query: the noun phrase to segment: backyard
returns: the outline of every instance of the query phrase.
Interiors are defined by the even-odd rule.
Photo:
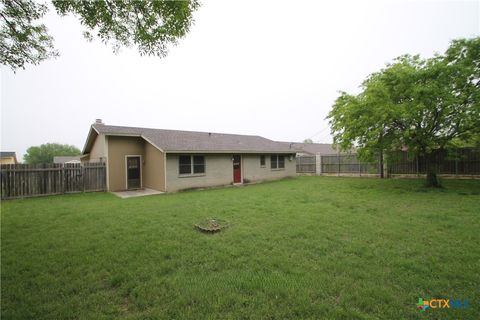
[[[424,317],[430,319],[480,319],[479,263],[480,256],[480,180],[444,180],[444,189],[426,189],[422,187],[423,180],[322,177],[299,177],[291,179],[242,187],[203,190],[128,199],[121,199],[109,193],[89,193],[4,201],[1,205],[1,315],[3,319],[204,319],[340,319],[400,319]],[[415,307],[418,299],[468,299],[470,306],[464,309],[432,309],[422,312]],[[201,233],[192,226],[208,216],[228,220],[229,227],[216,234]]]

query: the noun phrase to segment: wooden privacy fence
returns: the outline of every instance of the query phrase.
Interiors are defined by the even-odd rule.
[[[106,191],[106,170],[105,163],[84,163],[82,164],[51,164],[29,165],[24,164],[8,165],[1,165],[1,199],[7,199],[38,196],[80,192]]]
[[[480,175],[480,149],[468,148],[461,148],[448,152],[445,150],[438,150],[432,155],[433,165],[437,165],[437,171],[439,174],[456,175]],[[428,165],[424,156],[415,156],[415,154],[404,151],[391,155],[389,160],[387,162],[388,174],[426,174]]]
[[[296,158],[296,172],[299,173],[315,173],[316,171],[316,156],[300,156]]]
[[[316,164],[315,156],[301,156],[297,157],[297,173],[345,174],[354,175],[380,175],[382,169],[379,161],[367,162],[360,161],[356,154],[329,154],[325,155],[318,155],[319,160]],[[451,175],[480,175],[480,149],[470,148],[460,148],[455,150],[438,150],[432,154],[432,158],[431,165],[436,165],[438,174]],[[426,173],[428,164],[425,158],[406,151],[400,151],[385,157],[386,174],[391,175],[418,175]],[[316,166],[320,166],[316,172]]]
[[[338,154],[334,155],[321,155],[321,173],[336,173],[359,174],[380,174],[380,167],[379,162],[361,162],[358,158],[356,154],[349,154],[341,155]]]

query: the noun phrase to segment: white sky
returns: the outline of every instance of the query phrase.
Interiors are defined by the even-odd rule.
[[[195,13],[195,24],[189,34],[171,49],[167,58],[142,57],[133,49],[124,49],[117,55],[98,40],[90,43],[83,38],[81,24],[73,17],[60,18],[52,11],[44,20],[62,56],[14,73],[2,66],[1,71],[1,151],[17,151],[17,157],[21,158],[29,146],[50,142],[73,144],[82,149],[90,125],[97,118],[102,118],[105,124],[260,135],[274,140],[295,141],[311,138],[316,142],[331,142],[326,116],[340,90],[356,93],[359,85],[368,75],[401,54],[410,53],[430,57],[436,52],[443,53],[452,39],[480,35],[480,1],[474,1],[328,1],[220,1],[203,0],[201,8]]]

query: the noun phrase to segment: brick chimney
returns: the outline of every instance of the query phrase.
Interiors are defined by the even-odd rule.
[[[102,120],[103,119],[96,119],[94,124],[102,124],[103,125],[104,124]]]

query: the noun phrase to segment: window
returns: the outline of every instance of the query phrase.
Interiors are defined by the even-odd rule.
[[[276,169],[277,167],[277,157],[278,159],[277,155],[271,155],[271,167],[272,169]]]
[[[197,155],[193,156],[189,155],[180,155],[179,158],[179,174],[182,175],[201,174],[205,173],[205,158],[206,157]]]
[[[285,167],[285,156],[283,155],[271,155],[271,169],[284,169]]]
[[[279,155],[278,158],[278,168],[285,168],[285,159],[283,158],[286,158],[282,155]]]
[[[179,156],[179,173],[182,174],[191,174],[191,156]]]
[[[193,173],[196,174],[201,173],[205,173],[205,160],[204,156],[193,156]]]
[[[265,155],[261,155],[260,158],[260,167],[264,167],[266,166]]]

